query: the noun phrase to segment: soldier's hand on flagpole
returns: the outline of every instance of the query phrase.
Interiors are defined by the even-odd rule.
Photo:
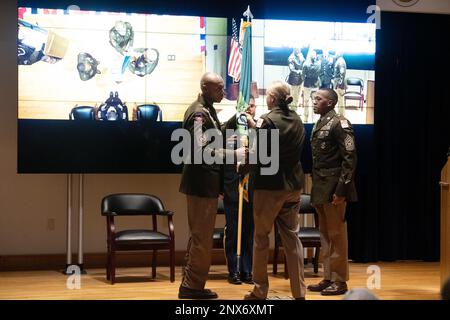
[[[233,135],[228,138],[227,139],[227,144],[231,144],[236,142],[237,140],[237,135]]]
[[[235,150],[236,163],[247,163],[248,157],[248,148],[246,147],[241,147]]]
[[[254,128],[256,127],[256,123],[253,119],[253,118],[250,114],[246,112],[245,115],[246,115],[248,128]]]

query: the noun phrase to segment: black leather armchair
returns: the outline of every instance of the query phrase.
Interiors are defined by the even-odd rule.
[[[103,198],[101,205],[101,214],[106,217],[107,225],[107,279],[111,281],[111,285],[115,283],[116,251],[131,251],[140,250],[153,251],[152,262],[152,278],[156,277],[157,250],[169,250],[170,260],[170,281],[174,283],[175,277],[175,242],[174,237],[173,212],[165,210],[163,205],[160,199],[153,195],[143,194],[112,194]],[[153,230],[136,229],[116,231],[114,220],[118,216],[144,216],[142,215],[152,216]],[[157,216],[162,216],[167,217],[168,223],[168,234],[160,233],[157,228]]]
[[[93,107],[89,106],[77,106],[73,108],[72,109],[69,115],[69,119],[72,120],[95,120],[94,109]]]
[[[137,108],[137,120],[139,121],[156,122],[159,118],[159,121],[162,121],[162,112],[159,106],[155,104],[147,104],[143,105],[139,105]]]
[[[357,100],[360,109],[363,110],[364,102],[364,82],[363,80],[359,78],[349,77],[350,78],[346,78],[346,89],[344,95],[343,94],[345,108],[346,106],[347,108],[347,100]]]

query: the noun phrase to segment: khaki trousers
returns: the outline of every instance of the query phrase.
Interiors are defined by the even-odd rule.
[[[338,88],[334,90],[337,93],[338,97],[338,104],[337,102],[338,108],[338,112],[341,116],[345,116],[345,104],[343,94],[344,96],[345,90],[343,89]]]
[[[301,85],[296,86],[292,85],[291,84],[290,89],[291,95],[293,99],[292,103],[289,105],[290,109],[296,111],[299,105],[299,101],[301,88]]]
[[[305,123],[309,121],[310,109],[312,110],[313,104],[313,100],[311,96],[312,93],[318,91],[318,88],[310,88],[304,87],[303,91],[304,101],[303,105],[304,109],[304,119],[303,119]],[[313,122],[315,122],[313,120],[309,122]]]
[[[253,292],[258,298],[266,298],[268,293],[269,286],[267,268],[269,253],[269,236],[275,220],[278,226],[287,261],[291,290],[294,298],[304,297],[306,289],[304,279],[303,251],[303,247],[298,237],[298,215],[300,203],[300,190],[291,192],[280,190],[254,190],[254,215],[255,231],[253,261],[253,278],[255,285]]]
[[[347,229],[347,225],[345,221],[345,214],[346,204],[345,202],[339,205],[334,205],[330,203],[315,206],[319,216],[319,225],[321,236],[321,252],[323,256],[324,274],[324,279],[334,281],[344,282],[349,280],[348,251]]]
[[[187,195],[188,224],[190,233],[187,249],[187,253],[185,258],[186,264],[183,275],[182,286],[194,289],[203,289],[207,279],[210,266],[215,222],[218,206],[218,199],[193,196]]]

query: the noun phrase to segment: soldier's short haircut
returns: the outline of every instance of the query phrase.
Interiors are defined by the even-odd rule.
[[[326,92],[327,92],[328,97],[332,102],[333,107],[337,104],[338,100],[338,96],[336,92],[332,89],[328,88],[323,88],[325,89],[319,89]]]
[[[200,86],[203,92],[203,89],[206,85],[208,83],[217,83],[221,81],[223,81],[221,77],[218,74],[210,72],[207,72],[203,74],[200,81]]]

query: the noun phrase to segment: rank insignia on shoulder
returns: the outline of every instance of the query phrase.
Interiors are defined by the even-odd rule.
[[[194,114],[194,122],[198,123],[203,124],[204,120],[204,115],[202,113],[198,112]]]
[[[348,120],[344,119],[342,120],[340,120],[341,127],[345,129],[345,128],[349,128],[349,125]]]
[[[263,118],[259,118],[256,124],[256,127],[259,128],[262,126],[264,119]]]

